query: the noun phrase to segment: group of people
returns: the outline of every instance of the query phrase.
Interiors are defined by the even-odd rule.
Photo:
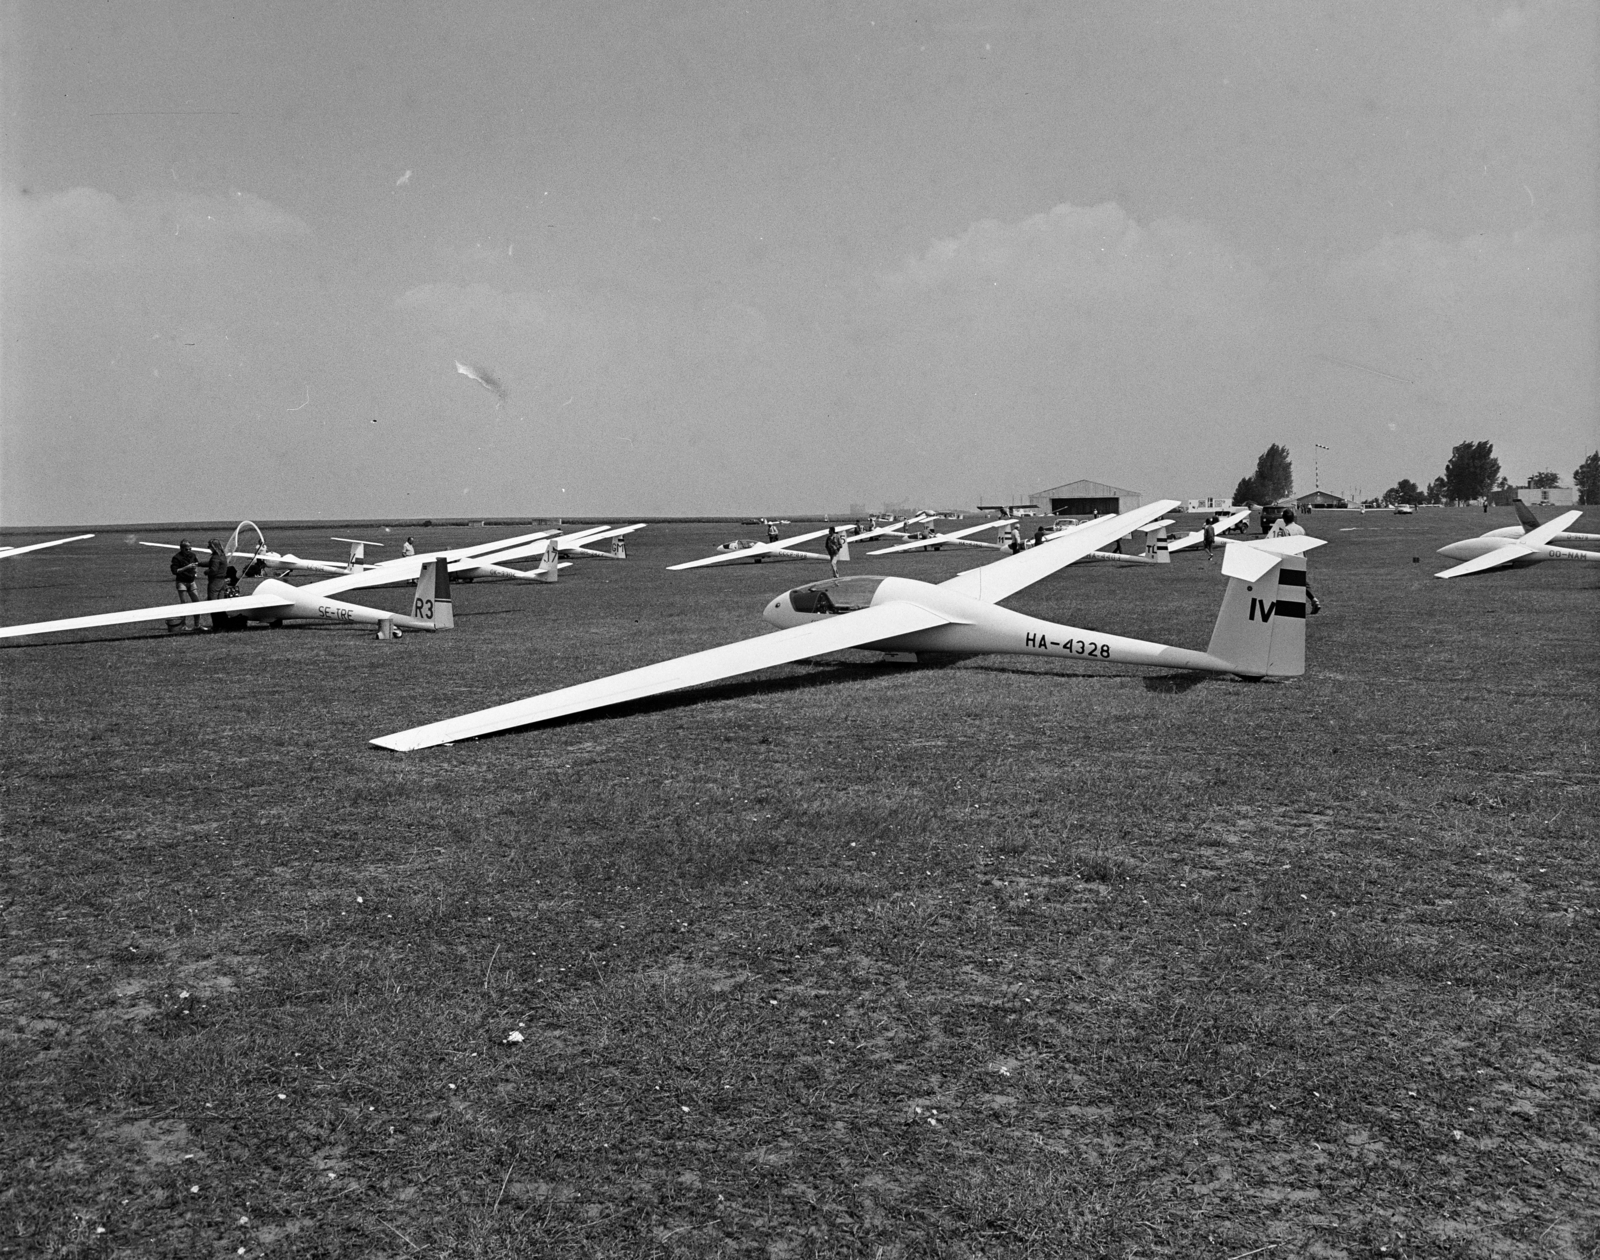
[[[220,540],[214,538],[208,541],[209,556],[204,560],[206,583],[205,601],[225,600],[239,595],[237,568],[228,563],[227,554]],[[170,562],[179,604],[202,602],[197,585],[202,562],[185,538]],[[199,633],[243,628],[246,618],[218,611],[210,615],[210,625],[201,625],[202,617],[167,619],[168,633],[189,632]]]

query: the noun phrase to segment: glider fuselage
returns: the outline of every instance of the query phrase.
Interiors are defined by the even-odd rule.
[[[252,593],[259,597],[280,597],[284,600],[282,608],[268,607],[246,610],[244,614],[252,619],[273,622],[288,618],[319,620],[377,625],[387,620],[398,626],[413,629],[432,629],[432,606],[415,608],[415,616],[396,614],[335,599],[317,594],[315,586],[296,587],[276,579],[268,578],[260,582]],[[226,601],[216,601],[215,611],[227,611]]]
[[[1500,535],[1486,535],[1460,541],[1438,549],[1438,554],[1459,561],[1468,561],[1507,547],[1527,547],[1519,538]],[[1536,549],[1532,554],[1520,556],[1507,562],[1505,567],[1514,568],[1528,567],[1549,559],[1586,560],[1600,559],[1600,553],[1547,544],[1532,544]]]
[[[963,655],[1000,654],[1079,657],[1178,668],[1227,671],[1227,664],[1209,654],[1047,621],[979,600],[939,586],[908,578],[858,576],[814,583],[793,589],[773,599],[762,613],[765,621],[784,629],[878,604],[900,601],[916,604],[949,617],[951,623],[866,645],[871,650],[899,653],[926,653]],[[1262,621],[1274,615],[1270,605],[1259,612]]]

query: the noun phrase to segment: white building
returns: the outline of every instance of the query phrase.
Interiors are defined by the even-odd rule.
[[[1530,506],[1575,506],[1577,502],[1577,488],[1561,486],[1538,488],[1527,486],[1515,487],[1514,493],[1517,499]]]

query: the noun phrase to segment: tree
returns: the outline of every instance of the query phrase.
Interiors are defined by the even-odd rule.
[[[1580,503],[1587,505],[1600,504],[1600,451],[1596,451],[1586,458],[1574,472],[1574,482],[1580,493]]]
[[[1436,478],[1430,484],[1426,492],[1425,502],[1431,504],[1441,504],[1444,500],[1448,489],[1446,479],[1441,476]]]
[[[1384,505],[1407,504],[1415,505],[1424,502],[1425,492],[1409,479],[1401,478],[1396,485],[1384,493],[1382,500]]]
[[[1454,447],[1445,469],[1446,497],[1454,501],[1461,502],[1486,497],[1494,487],[1501,470],[1499,462],[1493,455],[1493,443],[1486,441],[1464,441]]]
[[[1530,488],[1550,488],[1559,487],[1561,483],[1559,475],[1553,471],[1546,470],[1532,474],[1527,483]]]
[[[1288,448],[1275,443],[1259,456],[1254,474],[1240,480],[1234,493],[1234,503],[1238,505],[1251,502],[1264,506],[1293,493],[1292,467]]]

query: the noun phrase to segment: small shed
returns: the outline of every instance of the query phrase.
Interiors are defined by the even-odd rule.
[[[1116,514],[1134,509],[1143,505],[1143,496],[1137,492],[1090,480],[1078,480],[1034,493],[1029,497],[1040,512],[1054,515],[1091,516],[1099,514]]]

